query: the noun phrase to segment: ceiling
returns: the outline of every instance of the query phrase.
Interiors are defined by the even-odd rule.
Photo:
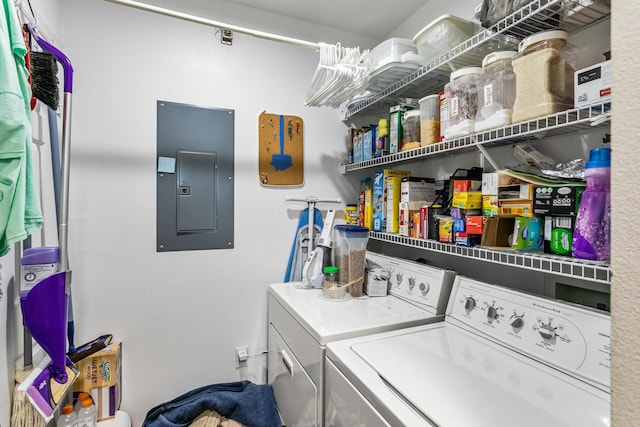
[[[382,40],[411,16],[417,10],[426,4],[429,0],[404,0],[392,2],[388,0],[227,0],[230,2],[281,15],[291,17],[296,19],[363,35]]]
[[[386,40],[387,36],[430,0],[403,0],[392,3],[387,0],[140,0],[140,2],[170,9],[175,11],[195,14],[202,13],[201,16],[216,20],[216,16],[211,16],[211,11],[222,13],[230,8],[250,8],[260,11],[332,28],[381,40]]]

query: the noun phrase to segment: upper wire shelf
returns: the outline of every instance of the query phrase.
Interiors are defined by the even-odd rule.
[[[608,125],[608,120],[601,120],[607,114],[611,112],[611,104],[608,100],[580,108],[567,110],[562,112],[503,127],[448,140],[407,151],[391,154],[356,163],[344,165],[346,172],[395,163],[419,159],[430,156],[436,156],[453,152],[462,152],[476,150],[479,145],[487,147],[502,145],[506,145],[523,142],[591,129],[595,127]]]
[[[467,40],[436,58],[405,77],[367,99],[348,105],[343,120],[359,115],[374,115],[387,114],[390,108],[404,98],[420,99],[425,96],[440,92],[449,79],[451,71],[468,66],[480,66],[485,55],[498,50],[517,50],[518,43],[524,38],[541,31],[561,28],[571,34],[589,24],[597,22],[609,16],[609,14],[591,10],[587,13],[573,13],[570,20],[564,18],[564,13],[582,6],[583,0],[534,0],[527,5],[504,18],[489,28],[477,33]]]

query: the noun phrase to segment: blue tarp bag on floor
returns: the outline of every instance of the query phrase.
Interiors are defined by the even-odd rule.
[[[281,427],[280,417],[277,411],[272,389],[268,384],[258,385],[248,381],[233,382],[209,385],[188,392],[170,401],[155,407],[148,412],[143,423],[143,427],[166,427],[187,426],[203,412],[207,410],[214,410],[224,417],[234,420],[249,427]]]

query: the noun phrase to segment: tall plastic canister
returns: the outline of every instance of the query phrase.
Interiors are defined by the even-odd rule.
[[[445,139],[466,136],[474,132],[475,121],[477,112],[478,104],[477,84],[482,76],[483,71],[481,67],[465,67],[451,73],[450,78],[450,93],[447,100],[448,119],[447,126],[444,131]]]
[[[25,250],[21,259],[20,296],[25,298],[30,290],[42,280],[50,276],[59,271],[59,247],[38,247],[36,248],[30,248]]]
[[[585,167],[585,176],[587,183],[587,187],[581,196],[573,238],[572,255],[576,258],[601,261],[608,260],[610,255],[610,148],[598,148],[590,151],[590,157]]]
[[[431,94],[419,100],[420,110],[420,129],[421,135],[420,139],[422,147],[423,146],[436,143],[440,141],[440,107],[439,94]]]
[[[553,30],[534,34],[519,42],[518,53],[512,60],[513,69],[516,75],[516,97],[513,109],[512,122],[516,123],[548,115],[566,110],[574,106],[574,63],[576,48],[568,42],[568,32],[561,30]]]
[[[344,225],[336,225],[335,228],[338,233],[336,245],[336,256],[335,261],[339,274],[339,283],[346,284],[354,280],[359,279],[349,287],[349,292],[352,297],[360,297],[363,293],[363,284],[365,273],[365,263],[366,251],[369,235],[369,229],[360,226]]]
[[[478,107],[474,131],[479,132],[505,126],[511,124],[511,118],[516,95],[516,76],[512,67],[512,58],[518,53],[515,51],[496,51],[485,56],[482,64],[484,72],[478,85]]]

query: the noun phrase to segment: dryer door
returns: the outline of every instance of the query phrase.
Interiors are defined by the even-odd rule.
[[[300,363],[293,354],[273,325],[269,325],[268,383],[272,386],[278,410],[284,423],[288,427],[308,427],[312,426],[319,427],[318,420],[318,389]]]

